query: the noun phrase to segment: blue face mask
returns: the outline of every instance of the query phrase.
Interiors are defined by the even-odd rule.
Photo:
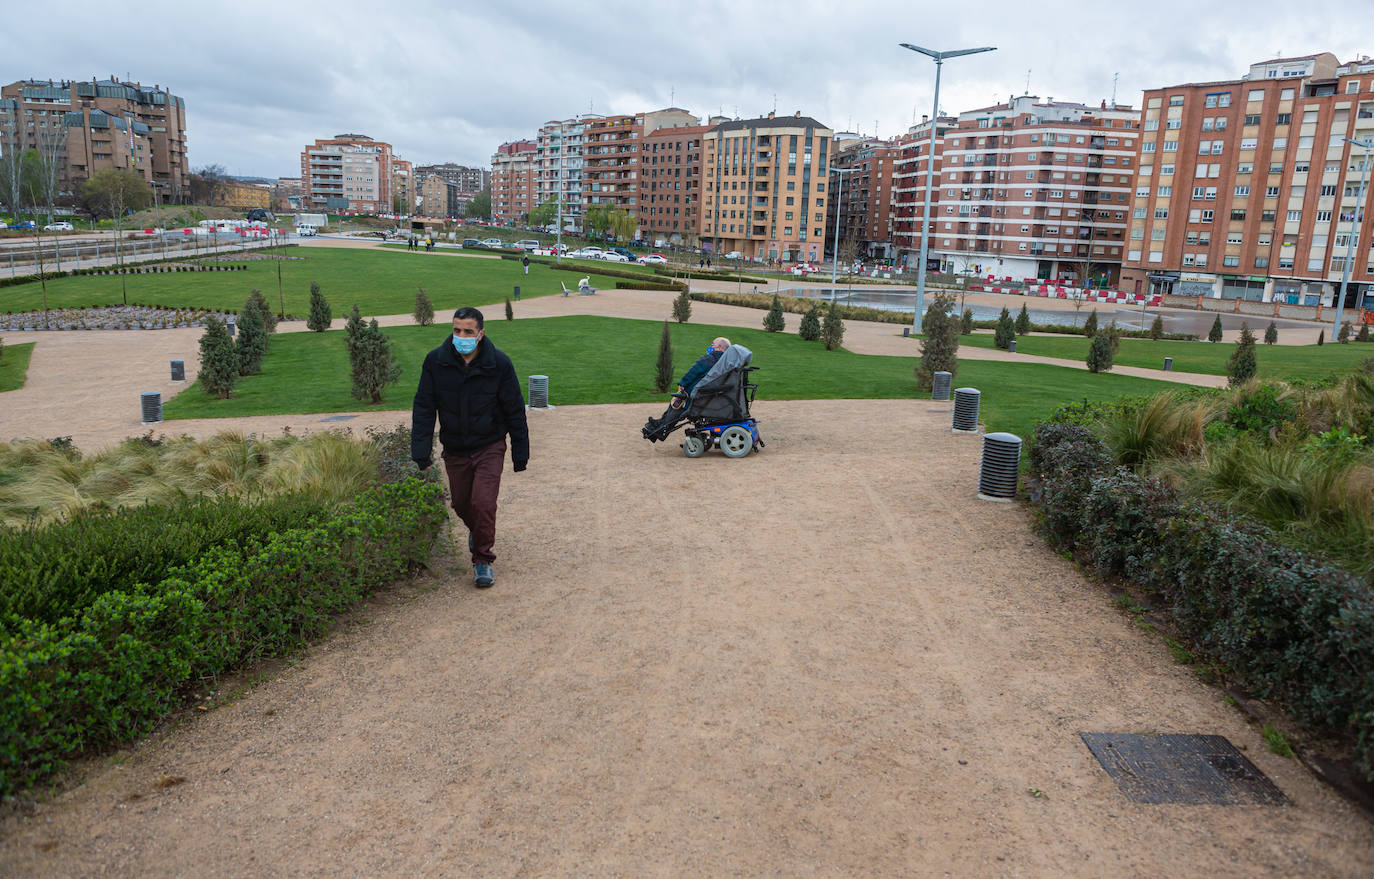
[[[476,349],[479,340],[474,337],[463,337],[453,336],[452,341],[455,349],[461,355],[471,354]]]
[[[712,353],[715,349],[713,345],[708,345],[708,349],[707,347],[706,352],[708,354]]]

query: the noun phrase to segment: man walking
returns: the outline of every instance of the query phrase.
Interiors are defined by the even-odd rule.
[[[530,260],[528,256],[522,258],[522,263],[525,275],[528,276],[530,263]]]
[[[529,457],[528,427],[520,385],[511,360],[485,337],[483,315],[477,308],[463,307],[454,312],[451,337],[425,357],[412,410],[412,458],[423,471],[432,465],[433,432],[437,415],[453,509],[469,530],[469,544],[476,588],[490,588],[494,583],[495,517],[508,436],[514,472],[525,471]]]

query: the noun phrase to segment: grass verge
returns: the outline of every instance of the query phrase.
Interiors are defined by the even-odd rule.
[[[550,375],[550,399],[556,405],[645,402],[661,406],[664,398],[652,390],[652,375],[662,329],[661,322],[590,316],[571,316],[506,322],[493,319],[486,324],[491,341],[512,357],[523,385],[528,374]],[[733,327],[687,324],[671,326],[675,373],[682,374],[716,336],[724,335],[754,351],[760,400],[924,398],[913,377],[914,358],[862,355],[842,350],[828,352],[818,343],[803,342],[796,336]],[[207,397],[195,384],[164,404],[164,417],[171,419],[365,411],[366,407],[351,396],[347,356],[342,330],[321,334],[285,334],[274,338],[261,375],[245,378],[229,401]],[[1006,430],[1028,438],[1035,421],[1063,403],[1114,398],[1124,394],[1152,394],[1169,388],[1167,383],[1107,373],[1096,375],[1065,367],[986,361],[961,361],[956,384],[981,389],[982,419],[990,430]],[[401,381],[388,389],[382,409],[408,409],[424,354],[447,339],[447,328],[404,326],[384,329],[404,370]]]
[[[0,392],[16,390],[24,386],[28,368],[35,343],[30,342],[18,344],[6,344],[3,350],[3,355],[0,359]]]

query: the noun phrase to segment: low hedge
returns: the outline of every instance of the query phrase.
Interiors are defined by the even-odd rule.
[[[419,565],[427,556],[446,518],[440,484],[414,478],[373,489],[344,510],[257,541],[230,541],[171,571],[155,586],[140,583],[101,594],[78,615],[53,622],[16,618],[0,641],[0,794],[8,794],[53,773],[65,759],[137,737],[150,729],[178,700],[184,684],[266,656],[277,655],[325,631],[330,615]]]
[[[692,291],[691,298],[695,300],[766,310],[771,307],[773,293],[726,293],[711,291]],[[844,319],[901,324],[911,324],[911,318],[899,312],[841,303],[835,303],[839,315]],[[812,307],[817,305],[830,307],[830,303],[823,300],[784,296],[778,296],[784,312],[803,314]]]
[[[302,526],[324,511],[324,502],[303,496],[281,495],[249,503],[236,498],[188,498],[173,505],[81,511],[64,520],[33,528],[0,527],[0,600],[0,633],[6,632],[6,621],[21,618],[50,623],[81,613],[103,592],[131,590],[136,584],[158,582],[169,568],[191,562],[211,547]]]
[[[614,287],[618,289],[649,290],[659,291],[682,292],[688,288],[685,284],[678,282],[644,281],[638,282],[616,281]]]
[[[1374,592],[1364,581],[1324,560],[1281,545],[1269,529],[1216,506],[1184,500],[1169,486],[1113,466],[1111,452],[1095,434],[1078,424],[1039,424],[1030,456],[1031,474],[1041,485],[1040,513],[1046,535],[1099,573],[1129,579],[1168,614],[1179,634],[1257,697],[1281,701],[1302,724],[1353,736],[1356,764],[1367,779],[1374,780]]]

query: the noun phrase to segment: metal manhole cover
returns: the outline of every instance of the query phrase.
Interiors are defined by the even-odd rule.
[[[356,415],[336,415],[321,419],[321,422],[336,422],[350,420],[356,418]]]
[[[1224,737],[1187,734],[1155,734],[1081,733],[1083,741],[1126,796],[1136,802],[1156,804],[1275,805],[1282,806],[1291,804],[1285,794]]]

